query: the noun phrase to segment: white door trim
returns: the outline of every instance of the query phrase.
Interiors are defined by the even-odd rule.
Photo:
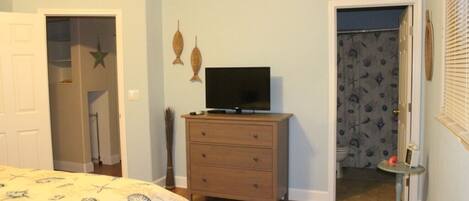
[[[336,145],[337,107],[337,41],[337,10],[345,8],[378,7],[401,6],[410,5],[414,7],[413,20],[413,38],[414,36],[413,45],[412,88],[412,96],[411,131],[410,142],[411,142],[422,148],[423,144],[421,140],[422,136],[420,122],[421,111],[422,75],[422,65],[423,61],[422,57],[423,43],[423,0],[330,0],[329,3],[329,81],[329,110],[328,155],[328,183],[329,201],[335,201],[336,193]],[[412,176],[410,179],[410,189],[409,201],[417,201],[420,194],[420,188],[424,184],[419,182],[421,176]],[[423,152],[421,150],[419,160],[421,164]]]
[[[46,20],[46,17],[55,16],[78,17],[115,17],[116,31],[116,44],[117,74],[118,96],[119,123],[120,137],[120,144],[122,168],[122,177],[128,177],[127,150],[126,142],[125,105],[124,67],[123,38],[122,15],[122,11],[118,9],[92,10],[62,9],[38,9],[38,13],[44,16],[44,24]]]

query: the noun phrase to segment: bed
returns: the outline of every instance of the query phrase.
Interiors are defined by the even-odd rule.
[[[0,166],[0,201],[8,200],[19,201],[28,200],[49,201],[64,200],[77,201],[186,201],[188,200],[152,183],[137,180],[81,173],[70,173],[57,171],[53,171],[30,169],[22,169],[5,166]]]

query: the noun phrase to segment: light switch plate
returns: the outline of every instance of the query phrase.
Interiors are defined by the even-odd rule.
[[[128,100],[132,101],[136,101],[140,99],[139,89],[138,91],[138,89],[130,89],[132,90],[128,90]]]

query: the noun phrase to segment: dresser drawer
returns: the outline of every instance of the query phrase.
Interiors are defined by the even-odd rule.
[[[242,196],[265,199],[272,198],[273,194],[272,173],[270,172],[260,172],[243,170],[215,168],[192,166],[191,171],[191,189],[201,191],[215,193],[219,193],[237,196]]]
[[[272,157],[272,149],[268,148],[249,148],[235,147],[225,146],[209,145],[191,144],[191,150],[190,155],[191,159],[191,163],[197,166],[213,166],[217,167],[238,168],[269,171],[272,170],[273,161]]]
[[[216,123],[207,123],[191,122],[189,125],[189,129],[190,141],[195,142],[224,143],[223,144],[249,145],[266,146],[271,147],[273,142],[273,130],[272,126],[260,125],[227,124]]]

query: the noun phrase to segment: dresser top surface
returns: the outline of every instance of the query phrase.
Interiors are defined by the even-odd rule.
[[[211,114],[205,113],[207,114],[197,115],[192,115],[188,114],[182,115],[182,118],[189,119],[210,120],[227,120],[248,121],[258,121],[277,122],[281,121],[286,120],[293,116],[292,114],[286,113],[267,113],[245,114]]]

